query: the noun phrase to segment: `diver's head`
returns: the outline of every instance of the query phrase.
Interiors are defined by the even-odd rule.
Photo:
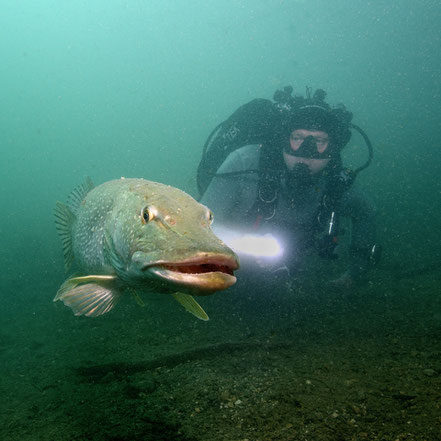
[[[323,170],[328,164],[331,158],[324,155],[329,146],[329,136],[327,132],[319,130],[296,129],[290,135],[288,148],[284,148],[283,155],[286,167],[291,171],[299,164],[303,164],[308,167],[311,174],[315,174]],[[323,155],[325,157],[319,157]]]
[[[351,133],[349,129],[349,125],[352,115],[343,108],[331,108],[324,100],[324,95],[319,97],[314,96],[314,98],[304,99],[300,105],[293,108],[284,121],[283,152],[286,166],[290,169],[299,163],[306,164],[310,169],[311,173],[317,173],[325,168],[331,159],[339,157],[340,152],[350,139]]]

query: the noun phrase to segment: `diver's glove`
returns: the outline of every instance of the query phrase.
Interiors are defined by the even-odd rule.
[[[274,262],[271,260],[259,257],[255,259],[255,262],[259,268],[263,270],[266,274],[286,273],[289,277],[290,273],[289,269],[284,263],[280,262]]]
[[[275,263],[268,260],[259,258],[255,260],[256,264],[260,268],[261,272],[260,276],[261,280],[271,283],[282,283],[285,281],[290,279],[291,275],[290,269],[282,262]]]

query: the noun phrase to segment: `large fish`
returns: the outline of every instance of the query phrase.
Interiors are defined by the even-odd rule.
[[[195,201],[192,197],[177,188],[141,179],[122,179],[104,183],[95,188],[90,179],[73,191],[69,197],[67,204],[57,203],[55,208],[56,226],[62,240],[66,269],[74,262],[78,266],[79,273],[65,281],[53,301],[61,300],[72,309],[75,315],[98,316],[110,311],[125,291],[130,291],[141,304],[142,302],[136,291],[142,291],[172,294],[187,310],[201,319],[207,320],[208,316],[190,294],[205,295],[228,288],[236,282],[234,272],[238,267],[238,257],[211,230],[212,215],[209,209]]]

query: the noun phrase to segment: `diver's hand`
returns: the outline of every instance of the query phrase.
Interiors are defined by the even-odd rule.
[[[344,290],[352,288],[355,286],[355,281],[348,271],[344,272],[339,278],[329,281],[329,285],[334,288]]]
[[[258,257],[254,259],[255,262],[260,269],[270,272],[274,266],[274,262],[271,261],[271,260],[259,257]]]
[[[266,274],[270,276],[283,277],[290,277],[290,271],[288,267],[282,262],[275,263],[267,259],[261,258],[256,258],[255,261],[258,267]]]

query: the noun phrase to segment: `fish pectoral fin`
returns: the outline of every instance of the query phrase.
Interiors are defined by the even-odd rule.
[[[206,321],[210,320],[206,313],[196,300],[190,295],[177,292],[171,295],[189,312],[195,316],[199,319]]]
[[[117,276],[109,276],[91,275],[82,277],[75,277],[68,279],[64,282],[55,296],[54,301],[61,300],[64,304],[72,309],[75,315],[84,315],[90,317],[96,317],[110,311],[115,305],[121,296],[121,292],[119,290],[116,282]]]
[[[72,277],[66,280],[63,283],[59,289],[53,301],[60,300],[64,294],[66,292],[74,288],[78,285],[87,283],[96,282],[99,284],[107,284],[112,285],[112,282],[116,282],[117,278],[116,276],[108,275],[91,275],[85,276]]]

